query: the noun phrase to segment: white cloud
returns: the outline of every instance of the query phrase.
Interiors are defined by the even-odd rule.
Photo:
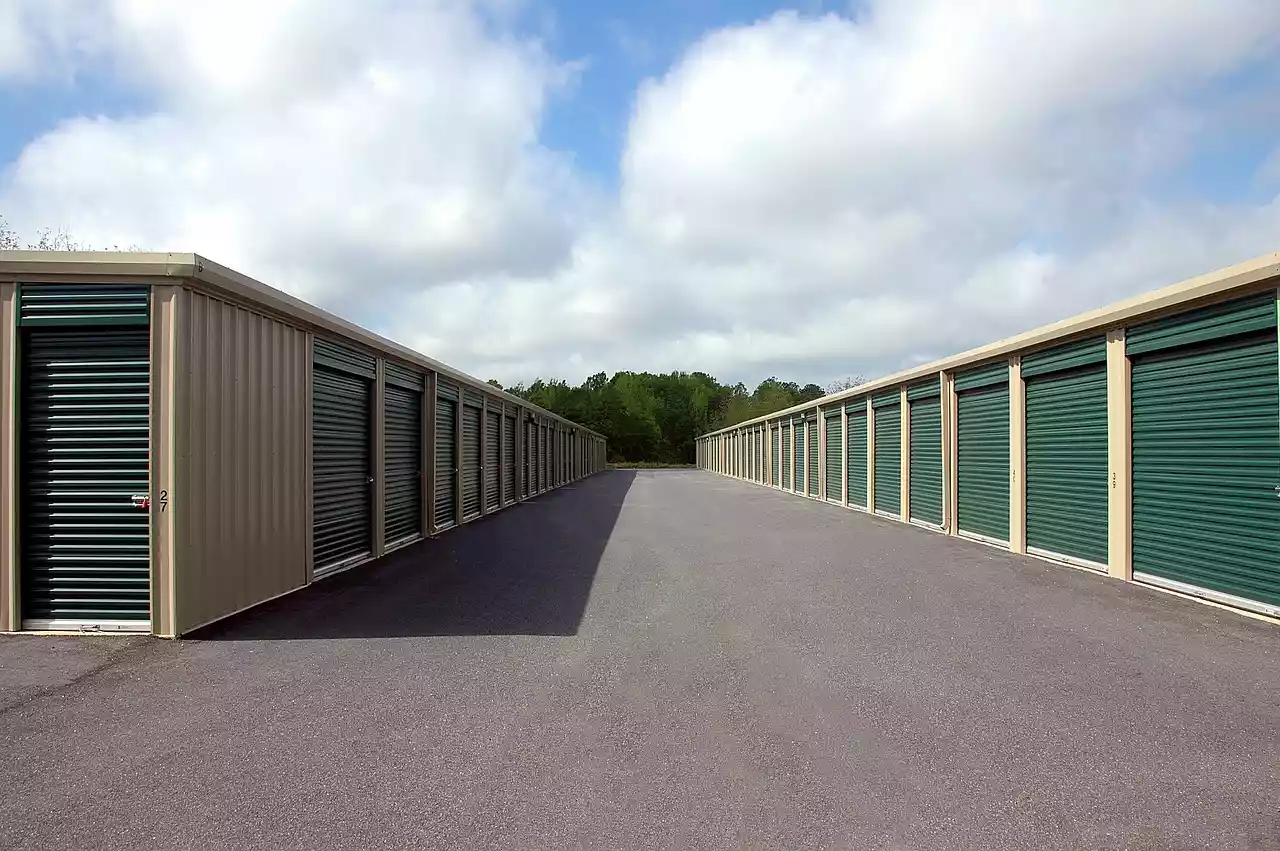
[[[132,120],[73,120],[30,145],[12,169],[0,202],[16,223],[63,225],[82,240],[192,249],[324,302],[465,369],[509,381],[541,374],[577,378],[600,369],[701,369],[748,382],[772,373],[804,382],[886,370],[985,341],[1275,248],[1280,209],[1177,200],[1164,186],[1207,141],[1235,131],[1246,113],[1250,131],[1280,142],[1280,123],[1270,110],[1250,108],[1277,92],[1254,89],[1254,103],[1216,96],[1225,78],[1261,63],[1274,66],[1280,7],[1270,0],[1207,0],[1062,3],[1051,0],[877,0],[857,16],[785,14],[708,34],[664,75],[640,85],[622,157],[617,199],[600,198],[565,158],[539,143],[545,109],[579,70],[506,27],[521,15],[513,0],[422,4],[315,2],[186,5],[120,0],[95,37],[47,26],[80,62],[109,60],[156,101],[155,109]]]

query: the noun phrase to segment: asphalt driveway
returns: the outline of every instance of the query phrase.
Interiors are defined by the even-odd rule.
[[[1280,848],[1280,629],[1207,606],[696,471],[608,472],[249,613],[191,640],[0,638],[0,848],[169,849],[583,848],[1114,849]]]

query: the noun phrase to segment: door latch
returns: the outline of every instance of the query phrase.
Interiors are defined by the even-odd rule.
[[[149,494],[134,494],[131,498],[132,506],[145,510],[149,510],[151,506],[151,503]]]

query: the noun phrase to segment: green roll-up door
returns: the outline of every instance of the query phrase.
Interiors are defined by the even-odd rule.
[[[842,416],[838,412],[833,416],[827,416],[825,420],[826,432],[826,500],[844,503],[843,464],[842,459],[844,444]]]
[[[771,470],[771,484],[775,487],[780,486],[781,450],[781,432],[779,427],[776,425],[770,428],[770,436],[771,456],[770,460]]]
[[[501,427],[502,417],[500,412],[490,411],[487,414],[484,477],[486,510],[495,510],[501,506],[500,480],[501,464]]]
[[[481,483],[483,460],[481,453],[481,409],[464,403],[462,411],[462,435],[460,467],[463,520],[470,519],[481,512]]]
[[[864,404],[852,409],[847,409],[848,429],[846,440],[846,455],[848,486],[848,504],[867,509],[868,479],[867,457],[868,453],[868,433],[866,408]]]
[[[957,409],[958,424],[957,495],[958,526],[960,531],[1004,542],[1009,540],[1010,467],[1010,406],[1006,366],[1004,383],[989,384],[958,394]]]
[[[791,489],[792,460],[792,431],[789,423],[783,423],[780,428],[781,438],[781,474],[780,481],[782,489],[787,490]]]
[[[370,554],[371,550],[373,477],[372,473],[371,420],[372,379],[326,367],[318,356],[313,371],[313,414],[312,437],[313,481],[313,561],[315,576],[323,575]]]
[[[456,449],[457,407],[456,395],[451,396],[442,393],[437,396],[435,439],[436,454],[435,461],[435,491],[434,522],[437,529],[447,528],[456,522],[456,499],[457,475]]]
[[[1176,327],[1166,328],[1166,338],[1135,334],[1143,352],[1132,358],[1133,531],[1132,548],[1134,577],[1187,590],[1225,595],[1272,614],[1280,613],[1280,436],[1275,305],[1269,297],[1262,302],[1259,321],[1249,322],[1250,302],[1236,307],[1234,314],[1218,307],[1220,338],[1209,335],[1204,313],[1186,317],[1186,334]],[[1185,339],[1189,345],[1155,349],[1155,343],[1173,343]]]
[[[516,497],[516,455],[515,451],[516,433],[516,419],[512,416],[506,416],[504,420],[503,459],[503,503],[512,502]]]
[[[119,628],[145,630],[150,619],[149,509],[142,498],[149,494],[149,344],[147,327],[37,327],[24,328],[21,337],[19,539],[21,617],[27,628],[76,628],[80,625],[118,623]],[[66,301],[58,309],[75,311]],[[167,495],[151,494],[158,502]],[[145,312],[145,291],[140,311]]]
[[[820,492],[820,471],[819,467],[821,460],[819,452],[818,423],[816,417],[809,420],[806,425],[808,454],[806,467],[807,475],[807,492],[809,496],[818,497]]]
[[[1026,420],[1026,532],[1028,549],[1040,555],[1059,556],[1105,566],[1108,559],[1108,513],[1109,485],[1106,356],[1104,338],[1097,338],[1022,358],[1022,373],[1025,384]]]
[[[910,519],[938,526],[942,525],[942,435],[940,397],[936,395],[913,398],[909,403],[909,505]],[[933,382],[933,387],[937,389],[937,382]]]
[[[899,516],[901,510],[901,420],[900,401],[874,408],[875,424],[875,511]]]
[[[422,457],[422,393],[388,383],[384,387],[385,467],[385,539],[388,546],[421,535],[422,497],[421,461]]]
[[[794,455],[795,461],[793,491],[797,493],[804,493],[806,477],[805,469],[807,456],[805,451],[806,445],[806,433],[804,421],[799,421],[794,424],[794,436],[795,442]]]

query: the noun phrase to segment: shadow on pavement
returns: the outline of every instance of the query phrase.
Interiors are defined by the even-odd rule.
[[[239,640],[482,635],[574,635],[578,630],[600,560],[636,474],[630,471],[606,471],[415,545],[193,633],[189,638],[203,640]]]

